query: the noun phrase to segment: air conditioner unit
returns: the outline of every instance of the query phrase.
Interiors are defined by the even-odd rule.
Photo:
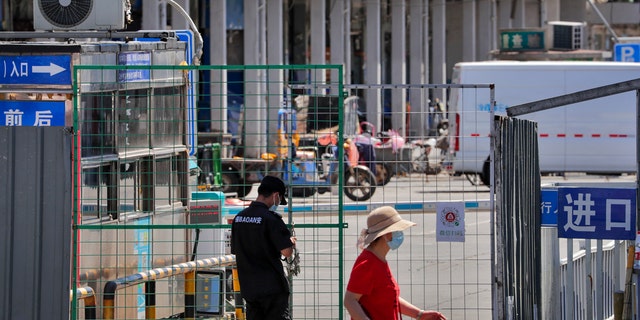
[[[128,0],[33,0],[34,29],[38,31],[43,30],[47,31],[52,30],[120,30],[125,28],[125,17],[130,9],[128,4]]]
[[[584,33],[585,27],[585,23],[577,22],[553,21],[548,22],[550,29],[552,38],[551,45],[551,49],[562,50],[577,50],[583,48],[585,38]]]

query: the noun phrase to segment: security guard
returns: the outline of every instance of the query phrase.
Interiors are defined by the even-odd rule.
[[[277,177],[271,176],[265,176],[258,189],[258,197],[245,209],[240,212],[233,220],[231,238],[231,252],[236,255],[236,260],[241,293],[246,303],[247,313],[247,320],[258,319],[291,319],[289,308],[289,284],[282,265],[281,256],[292,257],[296,240],[286,226],[281,215],[276,212],[278,205],[287,205],[285,194],[286,188],[283,181]]]

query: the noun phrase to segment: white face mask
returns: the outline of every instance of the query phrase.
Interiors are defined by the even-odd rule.
[[[278,205],[280,202],[280,200],[279,195],[276,200],[278,201],[274,201],[274,203],[270,208],[269,210],[274,212],[277,211]]]

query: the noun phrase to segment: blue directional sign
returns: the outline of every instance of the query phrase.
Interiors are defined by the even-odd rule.
[[[640,43],[619,43],[614,45],[614,61],[627,62],[640,62]]]
[[[558,237],[567,238],[634,240],[636,233],[636,190],[628,188],[558,188]]]
[[[57,55],[53,56],[0,56],[0,84],[28,84],[51,85],[69,85],[72,83],[71,74],[71,57],[68,55]]]
[[[62,101],[24,101],[0,100],[0,126],[65,126],[65,103]]]
[[[556,227],[558,223],[558,193],[557,189],[550,189],[546,190],[544,188],[541,192],[542,201],[541,206],[541,226],[549,226]]]

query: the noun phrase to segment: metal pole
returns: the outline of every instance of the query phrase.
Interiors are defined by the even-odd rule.
[[[636,233],[639,229],[640,223],[639,219],[640,205],[640,201],[637,200],[640,199],[640,137],[640,89],[637,89],[636,92],[636,159],[637,163],[636,172]],[[636,297],[636,306],[640,306],[640,293]],[[640,287],[638,290],[640,291]]]
[[[574,319],[574,305],[575,287],[574,282],[573,245],[573,239],[567,239],[566,243],[567,247],[567,252],[566,256],[567,262],[567,268],[565,284],[564,293],[564,304],[565,306],[564,319]]]
[[[594,276],[592,268],[592,256],[591,247],[592,247],[590,239],[585,239],[585,264],[586,276],[583,283],[585,287],[586,291],[586,307],[585,305],[587,319],[595,319],[593,316],[593,297],[592,293],[594,289],[593,286],[593,282]]]
[[[541,255],[541,288],[542,292],[541,311],[541,320],[548,320],[561,319],[561,312],[560,289],[561,291],[559,272],[560,268],[559,245],[557,227],[541,227],[541,245],[540,249],[545,253]]]
[[[493,153],[495,146],[495,127],[494,129],[495,122],[494,118],[495,112],[495,99],[494,86],[490,84],[490,160],[490,204],[490,234],[494,236],[491,237],[491,247],[496,249],[496,239],[494,223],[495,210],[494,195],[494,187],[495,183],[493,175],[494,170],[493,161]],[[503,319],[505,307],[504,304],[503,289],[505,285],[502,281],[502,274],[504,271],[500,265],[502,262],[497,263],[495,250],[491,250],[491,259],[494,263],[494,267],[491,269],[493,282],[492,283],[492,291],[493,309],[497,311],[493,313],[493,319]],[[495,270],[500,267],[500,271]],[[501,279],[498,281],[498,276]]]

